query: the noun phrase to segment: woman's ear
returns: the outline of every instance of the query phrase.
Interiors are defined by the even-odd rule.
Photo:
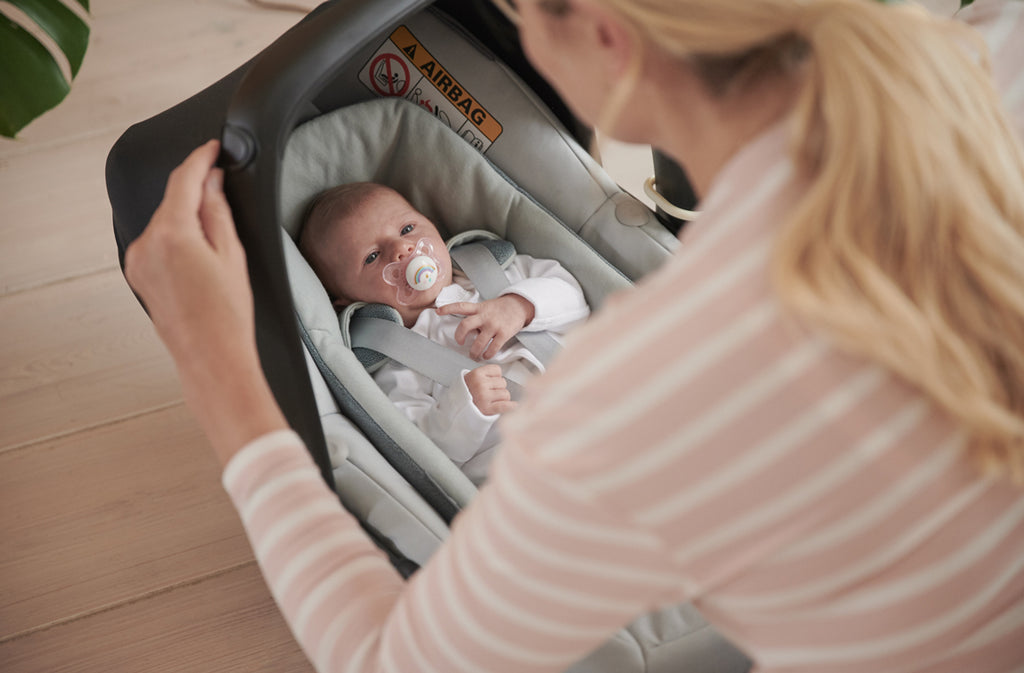
[[[624,74],[635,57],[634,52],[641,48],[634,31],[621,16],[606,7],[594,4],[586,0],[577,0],[574,4],[573,10],[579,13],[580,18],[590,34],[594,58],[598,59],[609,78],[609,83],[616,81]]]

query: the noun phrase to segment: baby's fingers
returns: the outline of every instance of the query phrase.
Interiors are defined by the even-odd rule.
[[[470,357],[477,360],[482,358],[495,337],[493,330],[487,329],[485,326],[478,330],[478,334],[470,348]]]
[[[456,303],[447,304],[436,309],[439,315],[466,315],[466,316],[475,314],[478,304],[471,302],[454,302]]]
[[[501,349],[507,344],[511,337],[506,331],[498,330],[494,334],[492,339],[488,347],[483,353],[483,359],[490,359],[496,356]]]
[[[486,415],[492,415],[504,413],[515,408],[516,402],[511,399],[511,395],[503,379],[501,379],[501,383],[499,387],[491,389],[487,394],[482,396],[482,403],[479,405],[480,411]]]
[[[488,412],[483,412],[487,415],[503,414],[515,409],[517,405],[517,402],[510,400],[505,401],[498,401],[491,404]]]
[[[454,337],[457,343],[465,346],[468,335],[479,330],[482,324],[482,320],[477,316],[471,316],[462,320],[457,327],[454,333]]]

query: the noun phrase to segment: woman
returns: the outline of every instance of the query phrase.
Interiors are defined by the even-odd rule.
[[[581,331],[504,426],[506,440],[486,486],[432,561],[405,586],[340,508],[277,408],[258,367],[244,261],[213,165],[216,143],[201,147],[172,175],[164,201],[144,235],[127,251],[127,272],[179,366],[186,396],[226,466],[224,477],[283,612],[318,670],[562,671],[636,614],[659,605],[691,599],[765,671],[1019,671],[1024,659],[1024,151],[1024,3],[979,0],[964,15],[989,38],[1001,103],[974,35],[914,8],[857,0],[525,0],[519,3],[521,36],[528,56],[580,114],[623,140],[650,142],[683,163],[701,196],[702,217],[691,227],[678,256],[631,293],[612,302]]]

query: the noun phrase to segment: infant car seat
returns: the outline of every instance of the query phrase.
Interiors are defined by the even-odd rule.
[[[261,360],[276,398],[343,502],[406,575],[425,561],[447,534],[451,519],[477,492],[467,478],[388,401],[353,354],[326,293],[293,243],[308,203],[321,190],[346,181],[370,180],[394,187],[450,235],[470,229],[488,228],[527,254],[558,259],[579,280],[592,309],[598,310],[607,296],[664,263],[678,242],[647,208],[616,186],[583,148],[590,135],[525,65],[498,13],[487,3],[455,2],[340,0],[324,4],[243,68],[173,109],[129,129],[109,154],[107,176],[119,252],[139,235],[159,202],[167,174],[193,148],[212,135],[222,137],[226,189],[249,260]],[[579,673],[609,671],[744,671],[750,662],[701,619],[695,607],[686,604],[641,617],[572,669]]]

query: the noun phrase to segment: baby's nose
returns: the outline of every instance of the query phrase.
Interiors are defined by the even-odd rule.
[[[414,248],[411,242],[403,241],[398,241],[394,247],[394,260],[400,261],[408,257],[412,252]]]

